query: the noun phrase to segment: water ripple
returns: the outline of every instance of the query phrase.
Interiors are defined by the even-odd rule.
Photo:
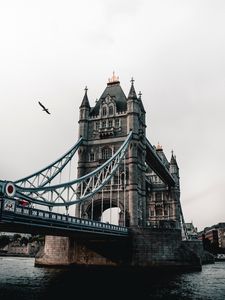
[[[77,299],[78,295],[82,295],[82,300],[93,298],[102,299],[113,298],[135,298],[145,300],[149,299],[178,300],[182,299],[189,300],[225,300],[225,289],[224,285],[225,273],[225,262],[219,262],[209,265],[204,265],[201,272],[193,272],[176,274],[171,272],[136,274],[133,272],[121,272],[97,270],[82,270],[75,268],[42,268],[34,267],[34,258],[0,257],[0,299],[9,300],[28,300],[59,299],[63,300],[69,297],[68,299]]]

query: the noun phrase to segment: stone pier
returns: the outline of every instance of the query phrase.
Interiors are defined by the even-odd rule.
[[[106,266],[136,268],[145,270],[154,268],[189,269],[201,270],[202,261],[199,252],[201,247],[195,245],[195,250],[190,247],[181,240],[181,231],[177,229],[169,229],[131,228],[128,240],[116,240],[110,241],[92,240],[84,241],[71,237],[46,236],[45,241],[45,246],[35,259],[35,266],[42,266],[77,265],[92,266]]]

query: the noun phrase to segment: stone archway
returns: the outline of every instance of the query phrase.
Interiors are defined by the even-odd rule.
[[[123,205],[121,202],[118,207],[118,200],[112,200],[111,202],[109,198],[105,198],[103,202],[102,203],[102,199],[97,199],[92,202],[90,201],[84,208],[83,206],[82,214],[82,218],[92,219],[96,221],[100,221],[105,223],[109,223],[122,226],[127,226],[128,228],[130,223],[129,220],[129,213],[126,209],[125,212],[125,216],[124,214],[124,210]],[[111,207],[111,211],[110,213],[110,209]]]

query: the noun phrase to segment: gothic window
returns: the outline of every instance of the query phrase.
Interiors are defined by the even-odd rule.
[[[108,127],[112,128],[111,127],[113,126],[113,122],[114,121],[110,120],[108,122]]]
[[[103,106],[102,111],[102,116],[106,116],[107,114],[107,110],[106,106]]]
[[[156,215],[158,216],[162,216],[162,209],[160,208],[156,208]]]
[[[119,179],[118,175],[114,175],[114,184],[119,184]]]
[[[150,215],[153,216],[154,216],[154,210],[150,210]]]
[[[113,105],[110,105],[109,108],[109,115],[112,116],[113,114]]]
[[[95,157],[93,152],[91,152],[89,158],[90,161],[94,161]]]
[[[107,159],[111,157],[112,155],[112,149],[108,147],[106,147],[102,149],[102,159]]]
[[[96,130],[100,129],[99,128],[99,124],[100,126],[99,122],[96,122],[95,125]]]
[[[106,128],[106,121],[102,121],[102,128]]]
[[[155,196],[156,202],[160,202],[162,200],[162,196],[161,193],[156,193]]]
[[[120,121],[121,120],[117,119],[115,121],[115,127],[117,127],[117,129],[120,125]]]

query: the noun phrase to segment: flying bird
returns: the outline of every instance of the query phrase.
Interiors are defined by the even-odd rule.
[[[40,102],[38,100],[39,105],[43,108],[43,112],[44,111],[49,114],[50,114],[49,110]]]

